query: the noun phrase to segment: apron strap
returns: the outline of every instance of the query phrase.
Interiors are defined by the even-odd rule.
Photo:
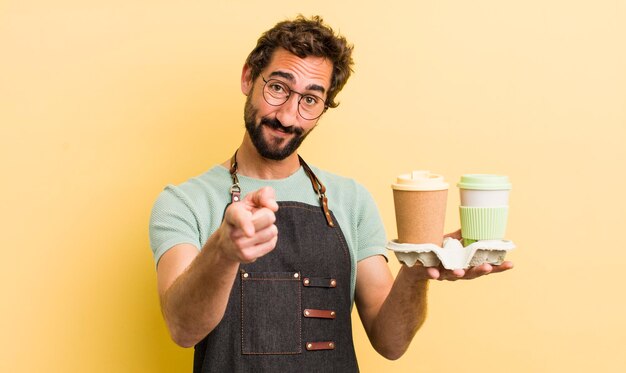
[[[317,193],[319,197],[321,206],[322,208],[327,222],[330,227],[334,227],[334,223],[330,214],[328,206],[328,200],[325,193],[326,192],[326,188],[316,176],[307,164],[299,154],[298,156],[299,160],[306,173],[311,181],[313,188]]]
[[[231,163],[230,172],[233,184],[230,186],[231,202],[232,203],[240,201],[241,187],[240,189],[239,181],[237,175],[237,167],[238,167],[236,159],[237,151],[236,151],[231,159]]]
[[[300,163],[311,182],[314,190],[317,194],[320,200],[320,204],[322,208],[327,223],[330,227],[334,227],[335,225],[332,219],[328,205],[328,200],[326,196],[326,188],[316,176],[306,162],[305,162],[299,154],[298,157]],[[240,201],[241,189],[237,175],[237,169],[238,167],[236,158],[237,152],[236,150],[231,159],[231,164],[229,172],[230,172],[233,184],[230,186],[231,202],[236,202]]]

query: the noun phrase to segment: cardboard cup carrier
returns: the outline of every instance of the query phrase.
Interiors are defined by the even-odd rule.
[[[466,268],[486,263],[498,265],[503,262],[507,251],[511,250],[516,246],[510,241],[504,240],[504,235],[508,213],[508,197],[511,186],[506,176],[482,174],[464,174],[459,183],[461,198],[460,213],[461,217],[462,235],[465,246],[458,240],[451,238],[443,239],[448,185],[442,176],[425,171],[413,171],[412,173],[400,175],[392,186],[394,199],[398,238],[387,243],[387,248],[394,251],[399,261],[410,267],[419,261],[426,267],[443,265],[446,269]]]

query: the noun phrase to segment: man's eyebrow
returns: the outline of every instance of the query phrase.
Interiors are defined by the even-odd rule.
[[[275,72],[271,72],[269,76],[270,78],[273,77],[278,76],[286,79],[292,82],[294,81],[294,77],[293,74],[281,71],[273,71]]]
[[[315,84],[311,84],[306,87],[307,90],[311,90],[318,91],[323,94],[324,92],[325,94],[325,88],[322,86]]]
[[[293,74],[287,72],[281,71],[274,71],[269,74],[269,78],[276,77],[276,76],[281,77],[291,82],[294,82],[294,78]],[[326,92],[325,88],[322,86],[315,84],[311,84],[306,87],[307,90],[320,91],[322,94]]]

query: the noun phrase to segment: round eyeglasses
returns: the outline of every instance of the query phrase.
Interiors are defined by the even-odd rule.
[[[314,120],[318,118],[327,110],[328,106],[324,100],[320,97],[312,94],[305,94],[292,90],[290,87],[280,80],[274,79],[266,80],[262,75],[262,78],[265,83],[263,90],[263,97],[268,104],[274,106],[281,106],[289,99],[292,93],[300,95],[298,102],[298,113],[303,119],[310,120]]]

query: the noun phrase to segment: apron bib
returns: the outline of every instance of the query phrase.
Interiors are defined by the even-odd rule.
[[[273,251],[249,264],[241,264],[231,292],[224,317],[215,329],[195,346],[194,372],[359,372],[352,339],[350,278],[351,274],[350,253],[344,236],[333,214],[328,210],[325,189],[304,161],[300,160],[319,196],[321,207],[298,202],[278,202],[279,208],[276,214],[276,224],[279,232],[277,245]],[[230,192],[235,202],[239,199],[239,190],[236,175],[236,161],[231,170],[234,182]]]

